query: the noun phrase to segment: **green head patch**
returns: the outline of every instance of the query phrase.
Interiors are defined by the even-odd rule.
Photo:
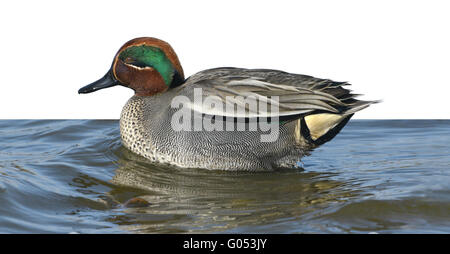
[[[151,67],[158,71],[162,77],[166,85],[170,86],[174,77],[175,70],[171,62],[162,50],[156,47],[144,45],[139,46],[132,46],[127,48],[121,52],[118,58],[128,64],[139,67],[143,68],[147,67]]]

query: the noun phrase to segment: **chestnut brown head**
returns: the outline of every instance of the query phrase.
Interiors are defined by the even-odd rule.
[[[111,68],[104,77],[97,81],[80,89],[78,93],[90,93],[105,88],[117,85],[122,85],[130,88],[134,90],[136,95],[143,96],[150,96],[158,93],[163,92],[172,87],[178,86],[184,82],[184,73],[176,54],[169,44],[159,39],[148,37],[144,37],[131,40],[124,44],[119,50],[114,58]]]

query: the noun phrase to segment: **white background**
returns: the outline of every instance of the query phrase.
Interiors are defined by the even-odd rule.
[[[76,94],[79,88],[102,77],[109,68],[115,53],[122,44],[135,37],[150,36],[162,39],[170,43],[177,53],[184,68],[186,77],[206,68],[226,66],[253,68],[271,68],[352,83],[354,92],[366,94],[362,99],[380,99],[384,101],[356,114],[355,118],[376,119],[449,118],[450,26],[450,1],[290,1],[174,1],[89,1],[4,1],[0,2],[0,54],[0,119],[44,118],[51,119],[118,119],[122,107],[133,92],[123,87],[116,87],[85,95]]]

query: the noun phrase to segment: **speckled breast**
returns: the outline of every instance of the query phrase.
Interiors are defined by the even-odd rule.
[[[143,120],[144,118],[144,102],[134,96],[128,100],[126,104],[122,110],[120,120],[120,131],[122,142],[124,146],[132,151],[153,161],[156,161],[156,148],[152,146],[152,144],[150,141],[151,138],[146,131],[146,127]]]

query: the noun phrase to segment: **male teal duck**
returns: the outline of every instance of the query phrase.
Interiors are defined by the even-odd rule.
[[[355,112],[365,108],[375,102],[356,100],[356,96],[342,86],[350,85],[345,82],[335,82],[331,80],[267,69],[250,69],[223,67],[201,71],[185,79],[183,70],[175,52],[169,44],[156,38],[144,37],[130,40],[121,47],[115,56],[111,68],[103,78],[80,89],[78,93],[90,93],[104,88],[120,85],[133,89],[136,93],[128,101],[122,111],[120,119],[120,132],[123,145],[131,151],[144,157],[153,162],[168,164],[184,168],[198,168],[224,170],[264,171],[299,167],[300,159],[310,151],[333,138],[346,124]],[[277,129],[250,129],[250,123],[262,124],[263,121]],[[267,103],[266,107],[251,107],[249,97]],[[198,122],[212,124],[218,128],[209,129],[196,126]],[[241,122],[246,128],[221,128],[230,125],[237,126]],[[204,101],[209,99],[213,103],[206,107]],[[188,114],[183,115],[179,112],[192,112],[193,118]],[[229,104],[233,104],[230,110],[225,110]],[[263,134],[267,139],[264,143]],[[176,99],[183,98],[175,103]]]

